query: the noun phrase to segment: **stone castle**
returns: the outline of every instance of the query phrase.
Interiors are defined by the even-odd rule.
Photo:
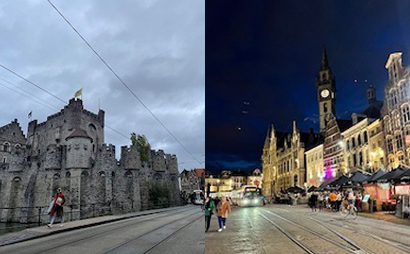
[[[69,211],[72,219],[78,219],[90,216],[91,213],[107,210],[114,212],[118,208],[122,211],[141,210],[149,209],[152,205],[149,199],[149,184],[160,183],[166,185],[170,192],[170,203],[174,205],[179,204],[178,164],[176,155],[165,154],[163,150],[151,151],[148,161],[141,161],[139,152],[136,146],[122,146],[120,160],[115,159],[115,145],[104,143],[104,125],[105,111],[99,110],[98,115],[84,109],[81,99],[71,99],[68,104],[59,112],[48,117],[45,122],[39,123],[35,120],[29,123],[26,137],[16,119],[0,129],[0,221],[29,222],[38,221],[39,207],[47,207],[53,195],[58,187],[62,187],[63,191],[66,196],[65,212]]]

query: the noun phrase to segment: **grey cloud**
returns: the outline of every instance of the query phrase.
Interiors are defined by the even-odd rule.
[[[164,0],[150,1],[62,1],[54,0],[55,4],[142,100],[200,161],[204,161],[205,145],[205,21],[205,1],[197,0],[168,1]],[[129,93],[64,22],[46,1],[38,0],[19,2],[12,0],[0,3],[0,34],[0,47],[3,53],[0,62],[16,71],[67,101],[71,98],[76,90],[83,86],[83,98],[85,107],[95,113],[98,109],[98,102],[106,112],[106,124],[127,136],[132,132],[146,134],[154,149],[163,149],[168,153],[176,154],[181,164],[179,169],[200,167]],[[0,114],[0,125],[6,124],[17,117],[25,131],[27,127],[27,113],[33,109],[33,117],[41,121],[56,111],[51,110],[5,88],[0,86],[1,101],[0,106],[17,105]],[[27,90],[59,108],[63,108],[64,104],[45,93],[25,83],[4,70],[0,70],[0,76]],[[119,151],[119,146],[129,144],[129,140],[106,128],[106,142],[114,143]]]

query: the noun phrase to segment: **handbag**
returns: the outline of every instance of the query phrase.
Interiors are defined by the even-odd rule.
[[[50,214],[54,205],[54,198],[50,203],[49,207],[47,211],[47,214]]]

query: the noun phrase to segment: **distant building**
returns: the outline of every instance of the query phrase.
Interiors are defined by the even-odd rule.
[[[255,169],[249,174],[241,170],[224,170],[219,174],[206,174],[205,179],[205,186],[210,185],[210,193],[224,192],[224,193],[233,191],[241,188],[246,185],[257,185],[261,187],[262,178],[262,174],[260,169]]]
[[[191,193],[195,190],[203,190],[203,185],[205,169],[194,169],[192,170],[183,170],[180,175],[181,183],[181,191],[187,193]]]

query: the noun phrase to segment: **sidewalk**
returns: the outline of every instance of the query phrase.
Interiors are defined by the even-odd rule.
[[[132,213],[99,217],[81,220],[66,222],[68,223],[64,223],[64,227],[61,228],[58,221],[50,230],[46,225],[27,229],[3,235],[0,236],[0,247],[3,246],[16,243],[34,239],[43,237],[55,234],[69,231],[99,225],[117,221],[131,218],[154,214],[163,213],[169,211],[180,209],[185,206],[179,206],[177,207],[167,208],[151,210],[141,211]]]

